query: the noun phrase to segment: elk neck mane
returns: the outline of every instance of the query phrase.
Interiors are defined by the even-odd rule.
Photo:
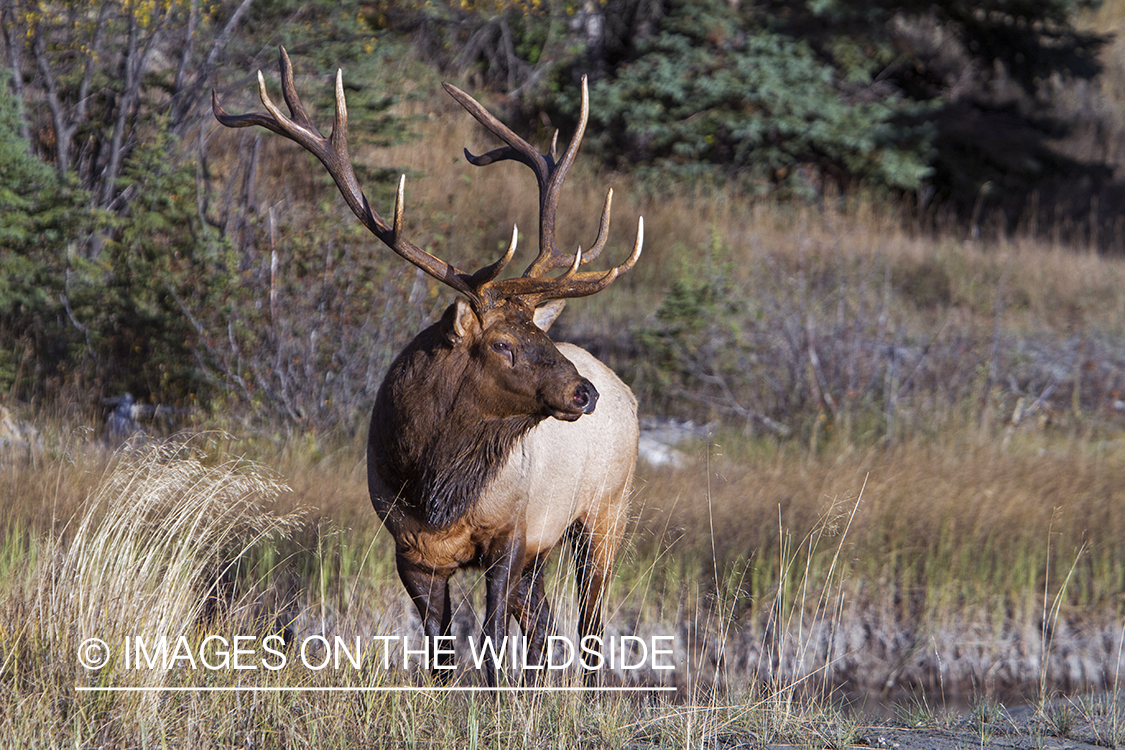
[[[465,381],[470,357],[451,345],[437,323],[421,333],[394,361],[378,393],[369,434],[369,452],[376,457],[381,479],[414,516],[432,528],[445,528],[460,519],[474,507],[489,483],[503,467],[516,443],[546,417],[542,415],[522,415],[499,418],[486,416],[479,397]]]

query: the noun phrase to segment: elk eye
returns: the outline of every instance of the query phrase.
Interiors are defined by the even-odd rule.
[[[507,341],[494,341],[491,346],[493,350],[507,357],[510,361],[514,361],[514,355],[512,347]]]

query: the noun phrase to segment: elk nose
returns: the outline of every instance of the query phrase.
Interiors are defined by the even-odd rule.
[[[584,380],[576,387],[573,399],[575,406],[581,408],[584,414],[591,414],[595,409],[599,394],[595,387],[588,381]]]

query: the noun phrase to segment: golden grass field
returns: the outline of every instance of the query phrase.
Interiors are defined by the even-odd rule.
[[[207,635],[246,633],[259,637],[288,626],[293,643],[314,633],[351,638],[416,632],[417,620],[395,574],[389,541],[369,509],[361,460],[348,446],[326,454],[206,432],[181,447],[111,455],[72,436],[43,436],[52,449],[3,473],[8,516],[0,563],[0,633],[4,633],[0,734],[10,746],[174,744],[192,747],[334,745],[388,746],[698,746],[719,740],[843,747],[866,736],[868,724],[835,707],[844,696],[902,700],[894,720],[939,722],[942,707],[1043,701],[1076,691],[1118,689],[1112,663],[1120,659],[1122,568],[1117,552],[1125,472],[1121,452],[1080,438],[1019,444],[914,444],[811,456],[804,450],[699,443],[688,468],[641,467],[634,503],[636,523],[610,596],[609,633],[676,636],[676,672],[618,674],[617,684],[675,685],[676,695],[473,694],[291,692],[118,694],[75,692],[78,686],[334,688],[431,685],[422,674],[379,669],[377,653],[369,653],[363,669],[316,671],[295,665],[280,672],[126,668],[119,649],[124,637],[157,632],[198,645]],[[470,576],[454,587],[457,633],[475,633],[483,604]],[[93,635],[119,647],[109,668],[87,672],[76,661],[80,642]],[[574,627],[573,588],[563,561],[550,589],[563,629]],[[1095,709],[1072,708],[1074,726]],[[458,684],[479,684],[468,668]]]

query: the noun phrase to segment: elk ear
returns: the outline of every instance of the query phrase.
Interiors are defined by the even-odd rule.
[[[459,297],[447,310],[443,317],[444,326],[451,342],[458,343],[480,332],[480,322],[468,301]]]
[[[534,309],[533,322],[540,330],[546,332],[553,323],[566,305],[566,299],[554,299]]]

